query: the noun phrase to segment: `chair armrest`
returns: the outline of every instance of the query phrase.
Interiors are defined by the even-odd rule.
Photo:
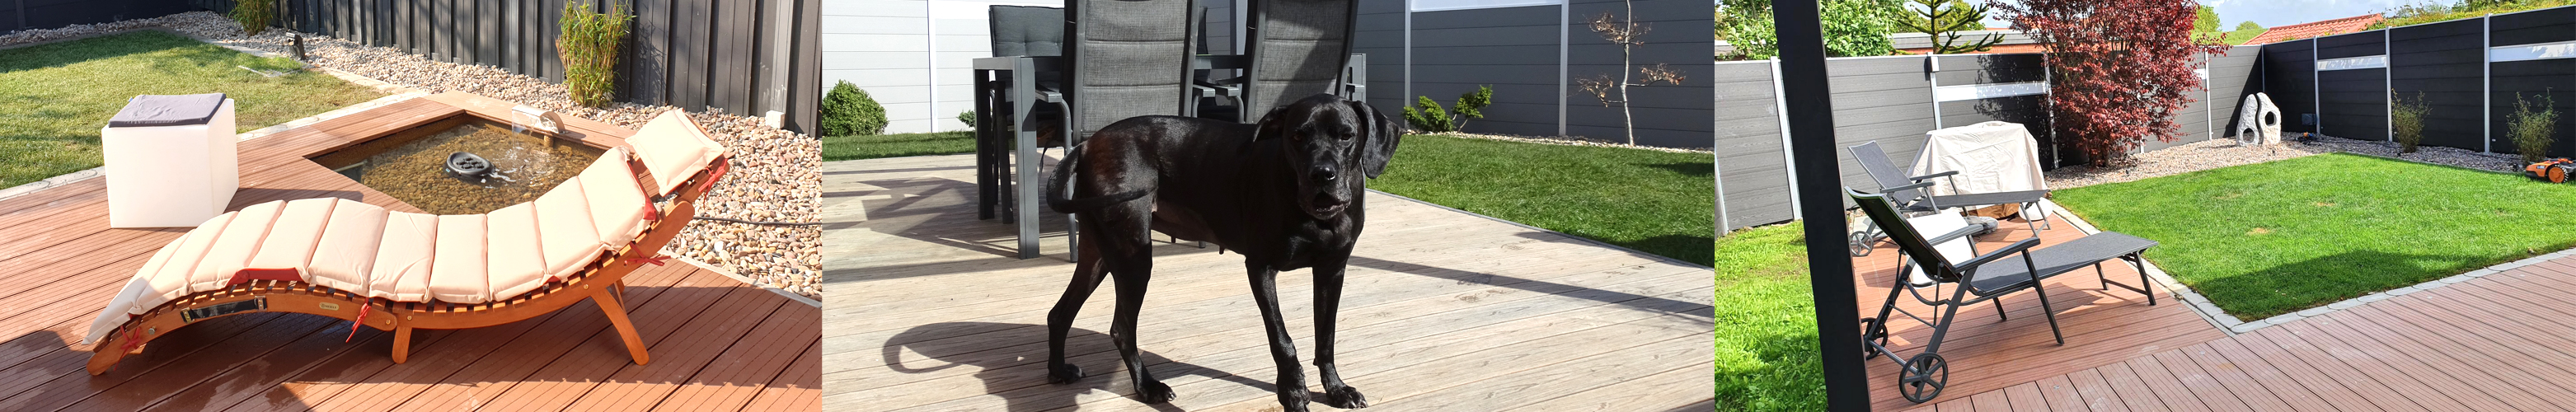
[[[1896,192],[1905,190],[1926,188],[1934,185],[1936,183],[1930,182],[1919,182],[1917,183],[1893,187],[1882,188],[1878,193],[1882,194]]]
[[[1959,171],[1946,171],[1928,175],[1911,177],[1909,180],[1914,181],[1920,181],[1934,178],[1951,176],[1959,173]]]
[[[2041,242],[2036,238],[2026,238],[1991,252],[1981,255],[1966,262],[1957,263],[1952,266],[1964,272],[1984,264],[1997,260],[2014,253],[2023,253]]]
[[[1981,230],[1982,226],[1970,225],[1951,232],[1927,239],[1926,243],[1934,245],[1938,245],[1948,241],[1972,235]]]

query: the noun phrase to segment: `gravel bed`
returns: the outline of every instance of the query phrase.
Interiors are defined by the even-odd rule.
[[[732,172],[698,203],[698,215],[751,221],[817,223],[820,142],[806,135],[765,126],[761,119],[710,110],[689,110],[688,115],[735,155]],[[445,63],[397,51],[307,33],[305,43],[310,65],[346,72],[428,92],[461,91],[510,101],[633,129],[672,107],[621,103],[606,109],[581,107],[568,100],[565,86],[491,67]],[[717,265],[760,284],[819,298],[819,226],[758,225],[700,220],[691,222],[664,251]],[[291,31],[274,28],[254,37],[244,37],[238,24],[215,13],[201,11],[154,18],[41,30],[27,30],[0,37],[0,46],[77,37],[138,28],[162,27],[214,43],[286,54]]]
[[[2285,136],[2285,143],[2272,146],[2241,146],[2232,139],[2211,140],[2186,144],[2132,156],[2121,164],[2099,169],[2084,165],[2064,167],[2044,173],[2050,188],[2059,190],[2098,184],[2124,182],[2223,167],[2280,160],[2317,154],[2339,152],[2396,158],[2412,161],[2494,171],[2513,172],[2519,169],[2519,159],[2508,155],[2485,154],[2463,149],[2419,145],[2418,152],[2399,155],[2395,143],[2320,136],[2316,141],[2308,143],[2288,141],[2294,137]]]

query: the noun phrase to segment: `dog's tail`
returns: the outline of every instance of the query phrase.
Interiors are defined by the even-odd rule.
[[[1150,193],[1150,188],[1077,199],[1070,198],[1070,192],[1064,189],[1076,169],[1075,164],[1080,157],[1081,145],[1077,144],[1068,149],[1062,161],[1058,162],[1055,176],[1049,179],[1044,197],[1049,208],[1059,213],[1073,213],[1095,209],[1108,205],[1134,200]]]

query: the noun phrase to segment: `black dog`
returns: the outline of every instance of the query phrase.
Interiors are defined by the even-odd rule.
[[[1270,111],[1257,125],[1168,116],[1143,116],[1112,123],[1070,150],[1050,183],[1049,196],[1064,196],[1063,184],[1072,179],[1072,198],[1049,198],[1051,208],[1078,217],[1081,239],[1074,279],[1049,316],[1051,380],[1065,384],[1083,377],[1078,368],[1065,362],[1064,343],[1077,311],[1107,273],[1117,281],[1117,304],[1111,334],[1142,400],[1155,404],[1173,399],[1173,391],[1145,370],[1136,342],[1137,317],[1153,264],[1150,232],[1161,232],[1181,240],[1205,241],[1242,253],[1278,369],[1277,391],[1287,411],[1306,411],[1307,387],[1294,344],[1278,307],[1275,275],[1282,270],[1314,268],[1317,339],[1316,365],[1325,387],[1323,403],[1340,408],[1366,408],[1365,398],[1339,378],[1333,358],[1334,323],[1346,265],[1363,225],[1365,180],[1380,175],[1397,147],[1400,131],[1381,113],[1360,102],[1322,93]]]

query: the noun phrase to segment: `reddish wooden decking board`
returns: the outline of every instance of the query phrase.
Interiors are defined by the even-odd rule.
[[[2043,281],[2065,341],[2062,347],[2053,340],[2037,294],[2026,290],[1999,299],[2009,317],[2000,321],[1993,302],[1959,308],[1939,355],[1949,362],[1949,387],[1930,404],[1958,401],[1980,394],[2224,337],[2225,333],[2194,313],[2165,289],[2155,286],[2157,305],[2150,306],[2141,293],[2116,286],[2103,289],[2092,269],[2081,269]],[[1862,317],[1876,316],[1897,276],[1897,252],[1891,244],[1882,241],[1871,255],[1853,258]],[[1901,397],[1896,386],[1899,367],[1884,357],[1866,359],[1873,409],[1893,410],[1920,406]],[[1891,341],[1902,356],[1914,356],[1927,344],[1933,329],[1893,313]],[[1979,237],[1979,251],[1991,250],[2030,236],[2030,229],[2019,220],[2004,221],[1997,232]],[[2040,233],[2041,248],[2082,237],[2083,233],[2062,219]],[[2139,286],[2138,273],[2125,263],[2116,260],[2101,266],[2110,281]],[[1899,307],[1930,321],[1937,313],[1911,296],[1899,295]]]
[[[1945,394],[1935,405],[1915,405],[1943,411],[2003,407],[2015,411],[2197,410],[2320,411],[2431,411],[2568,410],[2565,400],[2576,394],[2576,338],[2576,302],[2555,297],[2576,286],[2576,258],[2563,258],[2237,335],[2135,357],[2123,361],[2010,384],[1992,385],[1978,393]],[[1987,393],[2056,392],[2072,381],[2079,398],[2067,403],[1990,405]]]
[[[0,201],[0,287],[0,382],[0,410],[461,410],[817,410],[819,403],[819,309],[684,263],[646,268],[629,276],[629,309],[654,356],[652,365],[633,365],[605,317],[589,302],[523,321],[488,328],[428,331],[416,335],[411,359],[402,365],[390,362],[391,333],[363,327],[352,337],[348,322],[319,316],[261,313],[224,317],[173,331],[107,374],[93,377],[82,370],[92,348],[79,344],[91,318],[154,251],[184,233],[184,229],[107,229],[104,176]],[[241,143],[242,186],[231,207],[282,199],[341,197],[415,213],[419,210],[307,161],[304,157],[385,132],[471,110],[508,109],[471,95],[445,94],[403,101]],[[585,141],[613,145],[631,131],[570,118],[565,126]]]

